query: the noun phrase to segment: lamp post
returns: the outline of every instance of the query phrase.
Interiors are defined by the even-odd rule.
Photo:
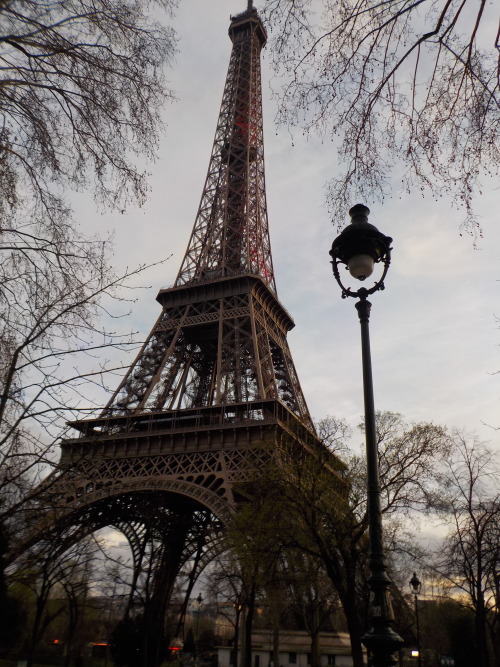
[[[195,650],[195,665],[198,666],[199,662],[199,619],[201,611],[203,600],[201,593],[200,592],[195,601],[197,609],[196,624]]]
[[[409,582],[414,598],[415,615],[416,623],[416,628],[417,650],[418,654],[417,659],[417,663],[418,667],[422,667],[420,640],[419,614],[418,607],[418,596],[421,590],[421,583],[414,571],[412,578]]]
[[[359,299],[355,305],[360,320],[361,336],[367,466],[367,495],[370,547],[369,562],[371,574],[368,580],[370,591],[370,628],[362,639],[369,652],[369,664],[373,667],[392,667],[398,663],[393,653],[402,645],[403,639],[391,628],[394,618],[388,595],[388,588],[391,582],[387,574],[383,545],[383,537],[378,456],[376,437],[375,413],[369,333],[369,320],[371,305],[367,297],[377,291],[384,289],[384,280],[390,264],[391,238],[384,235],[374,226],[368,222],[369,209],[361,203],[350,209],[351,222],[334,241],[330,252],[334,276],[342,291],[342,298],[351,297]],[[339,265],[344,265],[355,279],[363,281],[371,275],[376,263],[381,263],[383,270],[380,279],[370,288],[361,287],[356,290],[344,286],[339,273]]]

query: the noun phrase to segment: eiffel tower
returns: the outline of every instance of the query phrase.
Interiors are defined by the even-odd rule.
[[[250,0],[247,10],[231,19],[229,35],[233,45],[209,167],[191,237],[173,288],[160,290],[157,299],[163,309],[148,338],[108,404],[97,418],[70,422],[80,437],[64,440],[58,470],[45,482],[43,517],[38,526],[47,534],[50,526],[57,526],[61,549],[97,529],[112,525],[128,538],[138,573],[148,540],[161,544],[156,552],[155,581],[151,607],[157,630],[161,625],[178,574],[188,561],[191,567],[186,599],[211,554],[214,541],[240,503],[248,499],[248,486],[270,462],[283,439],[292,440],[298,451],[312,453],[322,446],[315,433],[288,346],[287,334],[295,324],[277,297],[271,252],[266,200],[262,114],[260,52],[266,41],[266,31]]]

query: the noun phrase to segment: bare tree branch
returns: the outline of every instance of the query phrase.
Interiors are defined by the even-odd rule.
[[[481,233],[472,205],[485,179],[498,175],[500,164],[500,65],[498,41],[488,44],[492,24],[498,20],[492,6],[482,0],[478,4],[468,0],[390,0],[374,3],[369,0],[350,0],[340,3],[333,0],[269,0],[264,11],[271,28],[274,64],[277,72],[286,77],[282,88],[274,91],[280,103],[278,123],[317,132],[323,136],[340,138],[338,173],[329,181],[327,198],[334,222],[341,226],[347,209],[360,197],[370,201],[403,191],[419,190],[437,196],[448,196],[456,207],[465,210],[462,228],[474,235]]]

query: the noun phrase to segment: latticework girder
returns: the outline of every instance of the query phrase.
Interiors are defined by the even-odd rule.
[[[259,275],[276,292],[270,245],[265,184],[260,63],[260,52],[266,40],[266,33],[256,11],[251,9],[232,20],[229,32],[233,45],[208,172],[191,238],[175,284],[178,286],[198,282],[209,282],[225,277],[248,273]]]
[[[161,291],[158,298],[164,304],[164,310],[143,349],[130,369],[104,412],[103,416],[165,410],[188,409],[271,399],[280,399],[303,423],[312,424],[287,342],[287,333],[293,326],[293,321],[268,287],[259,276],[242,275],[202,285]]]

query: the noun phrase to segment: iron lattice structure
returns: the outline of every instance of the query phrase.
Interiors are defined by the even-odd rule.
[[[277,299],[270,245],[266,200],[261,90],[260,51],[266,40],[264,28],[255,10],[251,9],[232,20],[229,32],[233,46],[208,172],[191,238],[174,287],[160,292],[157,298],[164,309],[143,348],[104,412],[102,416],[245,403],[259,400],[278,399],[303,421],[312,426],[286,339],[287,334],[295,323]]]
[[[160,291],[157,298],[163,309],[146,342],[100,417],[71,423],[81,436],[63,442],[59,468],[46,482],[37,528],[49,536],[52,525],[58,528],[60,550],[86,533],[111,524],[123,532],[130,542],[137,574],[146,551],[145,544],[155,545],[155,587],[151,598],[152,632],[160,624],[177,575],[188,562],[191,570],[187,594],[212,551],[217,537],[239,502],[247,498],[247,485],[269,464],[285,438],[301,456],[323,447],[316,436],[287,343],[287,333],[295,324],[277,297],[270,246],[266,201],[261,92],[260,54],[267,37],[262,23],[251,3],[247,11],[231,19],[229,33],[233,46],[206,182],[188,247],[174,286]]]

